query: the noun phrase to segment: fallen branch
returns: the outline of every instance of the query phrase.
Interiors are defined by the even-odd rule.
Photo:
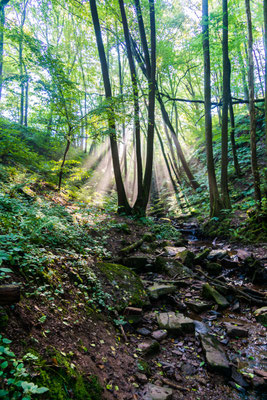
[[[167,379],[162,377],[161,379],[163,383],[173,388],[178,390],[185,391],[189,392],[190,390],[190,389],[183,386],[177,385],[176,383],[172,382]]]
[[[143,238],[141,239],[136,242],[135,242],[132,244],[124,248],[119,251],[120,254],[127,254],[138,248],[143,244],[144,240]]]

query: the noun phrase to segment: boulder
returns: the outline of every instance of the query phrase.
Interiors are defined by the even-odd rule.
[[[165,329],[169,332],[173,333],[174,334],[181,334],[193,332],[194,332],[195,325],[194,327],[194,321],[180,313],[168,312],[164,313],[162,313],[158,314],[157,319],[158,324],[160,328]]]
[[[210,248],[205,248],[202,252],[198,253],[195,257],[194,262],[196,265],[200,263],[202,263],[202,261],[206,259],[209,254],[211,250]]]
[[[186,306],[191,310],[197,314],[199,314],[205,311],[210,309],[212,306],[210,303],[202,301],[192,300],[187,300],[189,301],[185,301]]]
[[[101,263],[96,264],[100,272],[104,277],[107,284],[107,291],[115,303],[115,306],[119,312],[124,309],[128,306],[143,307],[142,306],[149,303],[149,299],[142,282],[140,278],[130,269],[124,266],[118,264],[114,264],[101,262]]]
[[[243,326],[226,322],[224,324],[226,328],[228,336],[232,338],[237,338],[235,337],[243,338],[248,336],[248,327]]]
[[[143,272],[148,270],[149,269],[149,265],[151,265],[151,258],[148,257],[143,255],[133,255],[135,256],[130,256],[126,258],[123,259],[123,264],[137,272]]]
[[[191,267],[193,265],[195,256],[194,253],[186,249],[183,251],[178,253],[175,257],[180,259],[182,263],[183,264],[188,267]]]
[[[162,387],[149,383],[145,388],[144,390],[141,398],[144,400],[168,400],[172,399],[172,393],[173,393],[172,389],[166,387]]]
[[[164,249],[164,250],[166,254],[166,256],[171,257],[175,256],[180,253],[184,251],[185,249],[186,251],[186,247],[180,247],[166,246]]]
[[[211,371],[219,373],[226,375],[230,375],[230,367],[229,362],[225,353],[222,347],[218,341],[215,337],[208,334],[200,334],[201,342],[208,365]]]
[[[154,340],[160,341],[166,338],[168,334],[166,330],[157,330],[153,332],[152,331],[152,336]]]
[[[138,344],[138,350],[144,355],[152,355],[160,351],[160,347],[159,343],[155,340],[150,340]]]
[[[177,292],[177,290],[176,286],[168,284],[162,284],[154,283],[153,285],[148,287],[147,290],[150,298],[155,300],[162,296],[169,294],[171,294]]]
[[[193,275],[192,271],[187,267],[182,264],[177,260],[170,259],[166,257],[158,256],[155,261],[155,266],[157,271],[159,272],[163,272],[165,273],[172,278],[175,277],[183,278],[187,278]]]
[[[205,267],[205,268],[210,274],[215,276],[219,275],[222,271],[222,267],[221,264],[213,262],[208,262]]]
[[[215,261],[214,260],[225,258],[223,257],[227,256],[227,251],[225,250],[217,249],[215,250],[211,250],[208,256],[207,257],[208,261],[209,260]]]
[[[204,297],[208,299],[212,299],[217,303],[219,307],[224,308],[228,307],[229,305],[229,303],[225,297],[223,296],[215,289],[207,283],[203,285],[202,289],[202,293]]]
[[[254,313],[255,316],[257,321],[261,323],[263,326],[267,327],[267,306],[263,307],[262,307],[256,310]]]

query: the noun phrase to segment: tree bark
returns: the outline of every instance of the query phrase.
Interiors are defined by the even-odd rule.
[[[264,42],[265,60],[265,125],[266,143],[266,154],[267,152],[267,0],[264,0]]]
[[[67,154],[69,150],[71,142],[70,139],[67,139],[67,142],[63,157],[63,158],[60,169],[59,174],[59,178],[58,189],[60,192],[62,181],[63,171],[66,159]]]
[[[16,303],[20,301],[20,286],[18,285],[1,285],[0,288],[0,306],[9,305],[15,304]]]
[[[251,15],[250,4],[250,0],[245,0],[247,20],[248,36],[248,60],[249,64],[248,73],[249,95],[249,103],[250,125],[250,136],[251,158],[251,165],[253,177],[254,184],[255,198],[258,208],[261,208],[261,198],[260,181],[260,177],[258,167],[256,147],[256,120],[254,98],[254,75],[253,52],[253,45],[252,28]]]
[[[230,116],[231,130],[230,134],[232,149],[233,156],[234,166],[236,173],[237,177],[240,177],[241,175],[241,170],[239,165],[236,147],[235,138],[235,120],[233,107],[232,100],[230,97],[230,102],[229,106]]]
[[[11,0],[1,0],[0,3],[0,101],[2,96],[3,75],[3,59],[4,41],[4,36],[5,16],[5,7],[9,2]]]
[[[140,201],[142,197],[143,176],[142,167],[141,143],[140,132],[140,123],[139,110],[140,112],[138,97],[138,86],[136,70],[131,48],[129,29],[123,0],[119,0],[120,10],[121,14],[125,40],[127,53],[128,63],[129,63],[132,86],[134,102],[134,116],[135,136],[136,156],[137,178],[137,183],[138,193],[137,197]]]
[[[222,118],[221,141],[221,196],[223,207],[227,209],[231,208],[228,185],[228,112],[230,100],[230,63],[228,53],[228,0],[223,0],[223,41],[222,45],[223,59],[223,95]]]
[[[126,195],[121,173],[117,142],[114,110],[113,109],[112,104],[110,104],[110,111],[108,117],[108,124],[110,132],[110,141],[112,157],[114,173],[116,184],[117,189],[118,201],[119,212],[124,212],[129,213],[131,209],[130,208]],[[101,31],[97,9],[95,0],[90,0],[90,6],[91,12],[95,33],[97,45],[101,67],[106,99],[110,101],[112,100],[112,95],[107,62],[103,43]]]
[[[210,73],[210,63],[209,40],[209,25],[208,0],[202,0],[202,41],[203,45],[204,65],[204,86],[205,108],[205,127],[206,149],[207,164],[208,174],[209,188],[210,206],[210,214],[212,217],[218,215],[221,208],[221,204],[218,190],[215,172],[213,153],[212,140],[212,129],[211,106],[211,96]]]

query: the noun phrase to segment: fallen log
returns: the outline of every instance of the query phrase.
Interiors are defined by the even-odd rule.
[[[15,304],[16,303],[20,301],[20,286],[18,285],[1,285],[0,288],[0,306],[9,305]]]

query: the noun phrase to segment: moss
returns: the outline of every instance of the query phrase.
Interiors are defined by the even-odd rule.
[[[148,302],[148,298],[141,281],[137,274],[136,274],[130,269],[124,266],[117,264],[103,263],[99,263],[98,266],[99,270],[103,273],[111,286],[111,294],[114,300],[116,298],[116,306],[118,310],[123,310],[126,306],[131,305],[141,307]]]
[[[68,356],[64,356],[54,349],[49,349],[48,352],[52,360],[53,366],[51,366],[51,362],[48,363],[42,359],[38,361],[39,370],[35,382],[38,386],[48,387],[49,391],[44,395],[43,399],[56,400],[66,400],[75,398],[77,400],[102,400],[102,389],[96,376],[84,376],[75,368],[71,364]],[[31,353],[37,353],[31,350]]]

